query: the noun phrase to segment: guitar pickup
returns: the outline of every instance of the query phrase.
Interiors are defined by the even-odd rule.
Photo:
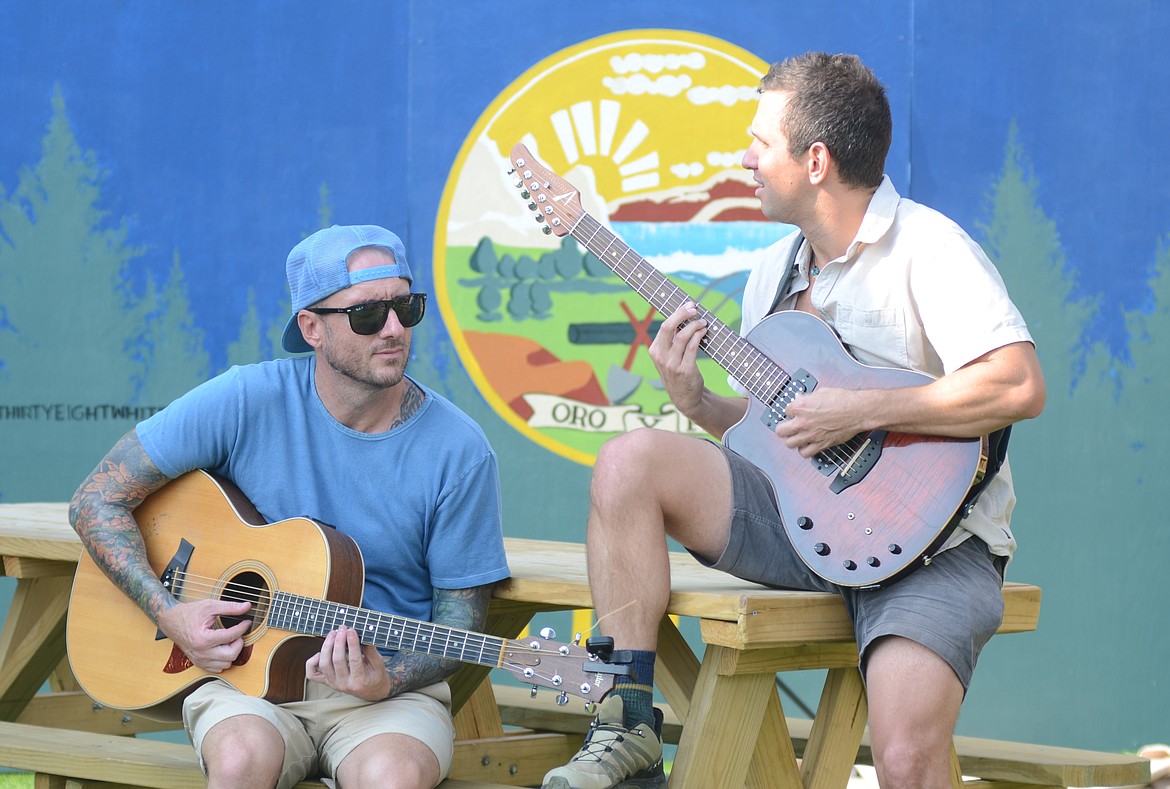
[[[791,404],[797,395],[813,391],[818,383],[816,378],[806,370],[802,368],[795,372],[789,380],[766,405],[764,412],[761,416],[761,420],[769,429],[773,429],[785,416],[786,407]]]

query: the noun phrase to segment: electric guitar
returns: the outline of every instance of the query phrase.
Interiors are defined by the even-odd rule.
[[[970,506],[969,491],[983,480],[988,465],[987,437],[963,439],[896,433],[880,430],[865,432],[808,460],[779,440],[772,431],[796,397],[819,386],[856,389],[890,389],[928,384],[932,377],[910,370],[863,365],[851,357],[831,328],[816,316],[801,311],[784,311],[768,316],[743,338],[699,304],[697,317],[709,324],[700,347],[750,392],[748,413],[723,436],[724,443],[765,471],[774,486],[787,536],[804,563],[816,574],[837,585],[866,588],[888,583],[929,562]],[[517,185],[546,234],[571,235],[662,314],[669,315],[691,298],[599,221],[583,210],[578,190],[543,165],[520,143],[510,151]]]
[[[134,512],[145,541],[149,563],[179,602],[213,598],[252,602],[244,649],[232,666],[219,675],[198,669],[104,574],[84,550],[72,586],[66,635],[70,664],[82,688],[100,704],[163,720],[179,719],[182,700],[200,685],[218,677],[245,693],[277,703],[302,699],[305,687],[305,661],[320,648],[322,637],[342,625],[358,630],[362,644],[429,655],[508,671],[524,684],[560,690],[562,704],[570,693],[595,703],[612,687],[614,673],[629,673],[582,647],[536,638],[513,640],[359,608],[365,574],[359,547],[347,535],[305,517],[266,524],[242,493],[225,481],[201,470],[180,477],[147,498]],[[241,619],[224,620],[228,628]]]

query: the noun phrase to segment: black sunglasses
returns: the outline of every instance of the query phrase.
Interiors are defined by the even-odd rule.
[[[311,312],[318,315],[331,314],[347,314],[351,331],[359,335],[372,335],[381,331],[387,321],[390,311],[393,310],[402,326],[410,329],[422,320],[425,309],[426,293],[411,293],[406,295],[386,300],[371,301],[348,307],[336,308],[305,308]]]

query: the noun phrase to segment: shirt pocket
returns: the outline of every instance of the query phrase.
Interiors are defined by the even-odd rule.
[[[859,309],[845,304],[838,307],[834,325],[841,339],[855,359],[865,364],[876,366],[888,366],[906,369],[911,367],[908,352],[905,322],[901,310],[893,307],[874,309]]]

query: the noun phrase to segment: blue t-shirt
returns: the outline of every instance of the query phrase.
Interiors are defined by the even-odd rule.
[[[446,399],[420,384],[425,397],[422,407],[404,423],[385,433],[367,434],[347,428],[332,417],[318,397],[314,384],[315,356],[305,356],[233,368],[194,389],[136,427],[140,442],[157,467],[171,479],[200,467],[228,478],[269,522],[304,516],[329,524],[353,538],[362,551],[366,573],[363,607],[385,613],[429,621],[433,588],[460,589],[491,583],[510,576],[503,546],[500,492],[496,456],[479,426]]]

